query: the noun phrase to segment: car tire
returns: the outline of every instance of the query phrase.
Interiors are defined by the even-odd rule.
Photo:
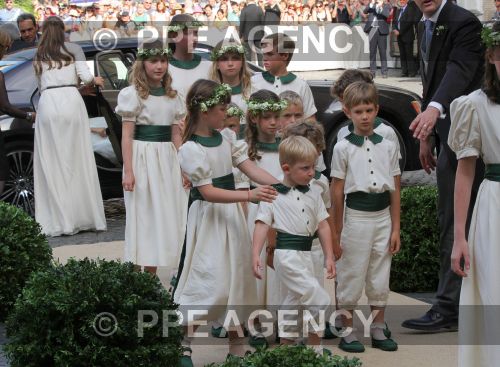
[[[33,155],[34,145],[33,141],[25,140],[5,142],[5,150],[9,164],[9,176],[5,184],[4,190],[0,197],[1,200],[18,207],[22,209],[34,218],[35,212],[34,181],[33,174]]]

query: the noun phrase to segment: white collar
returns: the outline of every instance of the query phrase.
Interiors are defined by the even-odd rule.
[[[446,4],[447,0],[442,0],[442,2],[440,6],[437,10],[431,17],[427,18],[423,14],[422,21],[424,21],[428,19],[432,21],[434,23],[436,23],[443,8]]]

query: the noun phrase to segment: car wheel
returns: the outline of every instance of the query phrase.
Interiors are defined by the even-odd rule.
[[[14,141],[5,144],[5,149],[9,164],[9,176],[5,184],[4,192],[0,196],[0,200],[4,201],[22,209],[34,218],[35,212],[34,184],[33,175],[33,141]]]

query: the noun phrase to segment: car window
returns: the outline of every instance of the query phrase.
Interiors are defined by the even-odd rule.
[[[128,86],[128,70],[127,66],[122,59],[119,54],[114,53],[110,54],[104,54],[99,57],[99,61],[98,65],[99,69],[99,75],[103,77],[104,81],[104,85],[103,90],[120,90],[127,86]],[[94,60],[88,60],[89,66],[94,74],[95,67],[94,66]]]

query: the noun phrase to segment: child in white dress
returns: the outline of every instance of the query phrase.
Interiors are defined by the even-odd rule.
[[[169,59],[169,71],[173,78],[172,84],[172,88],[180,94],[184,101],[189,89],[195,80],[202,79],[208,79],[210,74],[211,62],[201,59],[201,57],[193,52],[197,42],[198,30],[203,24],[188,14],[176,14],[172,19],[168,27],[168,35],[169,39],[174,41],[169,46],[173,50],[173,54]]]
[[[144,49],[139,49],[138,58],[133,66],[130,78],[131,85],[119,92],[116,111],[122,118],[122,143],[124,167],[123,184],[126,213],[125,248],[124,260],[143,267],[154,274],[159,266],[169,267],[172,271],[178,265],[184,237],[187,212],[187,196],[182,184],[182,178],[177,154],[177,150],[181,143],[181,131],[178,124],[185,114],[185,107],[179,95],[172,87],[172,79],[168,71],[168,49],[163,49],[161,42],[153,42]]]
[[[500,237],[500,94],[500,23],[496,22],[492,29],[485,28],[482,35],[483,41],[488,47],[486,54],[486,68],[483,88],[454,100],[450,106],[451,126],[448,141],[449,146],[457,154],[458,164],[455,181],[455,200],[454,243],[451,259],[451,265],[454,272],[463,277],[460,299],[459,326],[459,348],[458,367],[484,367],[496,365],[500,358],[499,340],[500,328],[498,317],[500,271],[498,266],[500,259],[500,247],[498,242]],[[471,189],[474,179],[476,161],[480,156],[484,162],[486,170],[485,177],[479,188],[470,224],[468,238],[465,230]]]
[[[247,101],[253,91],[251,80],[251,75],[246,63],[244,48],[240,43],[234,41],[224,40],[218,43],[214,48],[211,55],[212,61],[212,66],[210,76],[211,79],[218,82],[227,84],[231,86],[231,101],[234,103],[246,114],[247,108]],[[246,121],[244,117],[241,122],[240,133],[238,136],[243,138],[246,126]]]
[[[268,185],[278,182],[275,178],[248,159],[245,142],[236,140],[236,134],[228,129],[218,132],[226,115],[226,107],[231,97],[231,88],[227,85],[208,80],[198,80],[192,86],[187,97],[187,106],[188,112],[182,145],[179,151],[179,158],[182,169],[192,183],[191,198],[193,202],[189,210],[186,241],[186,255],[174,298],[176,303],[181,304],[181,310],[188,309],[193,306],[201,306],[208,311],[207,321],[215,321],[223,319],[227,311],[238,305],[256,305],[256,282],[249,276],[251,251],[250,240],[243,211],[237,203],[252,201],[272,201],[277,194],[271,186],[261,186],[249,191],[235,191],[232,168],[236,166],[252,180],[263,185]],[[236,345],[241,325],[225,325],[229,332],[229,353],[239,355],[243,354],[243,345]],[[182,362],[187,367],[190,362],[190,335],[185,333],[184,344],[186,351]],[[239,321],[246,320],[249,315],[240,315]],[[191,321],[184,318],[183,324],[187,325]]]

